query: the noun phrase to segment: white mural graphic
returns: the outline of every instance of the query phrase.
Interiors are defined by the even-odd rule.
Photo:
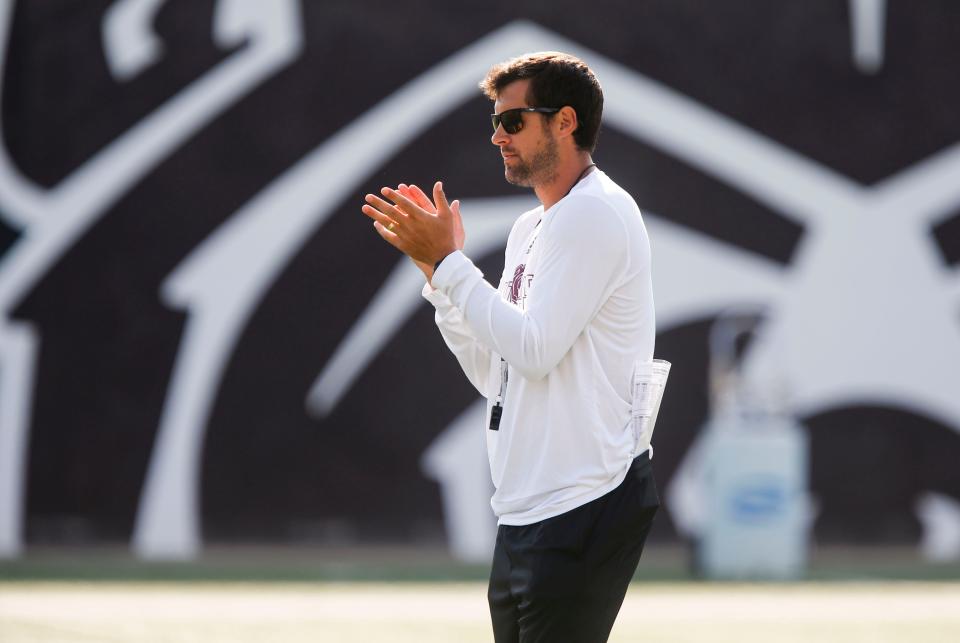
[[[602,79],[606,96],[605,126],[658,149],[749,196],[804,227],[804,236],[791,264],[785,267],[671,222],[657,213],[644,213],[654,249],[655,292],[659,330],[715,315],[732,305],[762,306],[771,313],[763,340],[753,344],[743,366],[746,379],[784,378],[791,386],[798,416],[853,404],[874,403],[902,408],[960,430],[960,336],[955,313],[960,293],[960,270],[943,267],[928,230],[960,205],[960,145],[956,145],[876,185],[867,188],[622,65],[527,21],[508,24],[436,65],[357,118],[271,182],[206,239],[166,278],[159,295],[168,307],[188,313],[137,514],[132,546],[139,555],[152,558],[190,558],[201,549],[198,505],[201,451],[211,406],[239,337],[266,292],[300,248],[358,185],[434,123],[477,95],[476,83],[493,62],[533,50],[560,49],[583,57]],[[40,338],[29,324],[11,321],[10,313],[66,250],[118,199],[154,167],[252,89],[297,58],[303,47],[298,1],[220,0],[215,7],[214,37],[222,47],[246,45],[160,107],[53,188],[43,191],[19,174],[0,143],[0,211],[23,235],[0,262],[0,557],[21,552],[23,478],[35,355]],[[474,402],[430,445],[421,462],[426,474],[440,483],[452,550],[464,560],[488,560],[494,536],[480,405]],[[400,261],[320,372],[305,401],[309,413],[328,416],[421,301],[422,275],[404,259]],[[117,81],[130,80],[163,58],[164,46],[150,26],[163,0],[121,0],[106,13],[102,27],[105,56]],[[532,197],[472,200],[463,203],[469,255],[477,258],[501,247],[516,216],[533,205]],[[882,37],[865,26],[854,57],[868,69],[882,64]],[[6,54],[13,2],[0,0],[0,57]],[[853,2],[866,24],[882,20],[883,2]],[[953,505],[938,500],[920,507],[922,515],[950,516]],[[925,542],[955,542],[946,526]],[[924,525],[953,523],[927,519]]]
[[[851,41],[853,45],[853,60],[858,69],[864,74],[875,74],[883,67],[884,35],[886,23],[886,0],[849,0],[848,6],[851,17]]]
[[[197,553],[200,546],[197,500],[199,489],[199,459],[211,403],[240,333],[265,292],[291,258],[362,179],[405,146],[448,109],[467,100],[476,92],[473,81],[503,49],[516,45],[516,32],[507,30],[473,44],[410,83],[355,120],[269,184],[202,243],[175,270],[163,284],[163,300],[173,308],[189,311],[187,327],[178,355],[137,524],[134,547],[141,555],[157,558],[189,558]]]
[[[158,12],[167,0],[122,0],[113,3],[108,9],[103,20],[102,36],[104,53],[112,75],[119,81],[126,81],[132,79],[161,58],[164,48],[162,40],[153,31],[152,26]]]
[[[0,140],[0,210],[11,226],[22,231],[22,236],[0,261],[0,401],[6,402],[0,412],[0,556],[16,555],[21,549],[23,478],[33,381],[32,372],[38,338],[30,324],[12,321],[10,313],[58,259],[104,212],[144,176],[231,105],[296,57],[302,44],[297,0],[285,0],[267,5],[256,0],[218,0],[214,14],[213,37],[222,48],[244,47],[168,100],[51,189],[42,190],[20,174]],[[14,0],[1,0],[0,5],[0,64],[5,63]],[[104,31],[116,30],[115,13],[108,11]],[[138,20],[121,20],[139,33],[146,34]],[[109,57],[122,57],[115,45]]]
[[[487,60],[499,60],[528,51],[553,49],[571,52],[587,61],[603,81],[605,96],[605,125],[653,145],[763,203],[804,227],[804,237],[792,263],[785,267],[730,246],[648,212],[645,217],[653,245],[655,298],[660,332],[688,321],[714,316],[736,304],[769,309],[768,332],[746,357],[746,381],[783,380],[790,385],[798,417],[833,408],[871,402],[905,409],[960,430],[960,399],[954,394],[960,378],[960,332],[952,313],[960,294],[960,274],[941,265],[929,231],[931,225],[960,206],[960,183],[952,179],[960,173],[960,144],[875,185],[867,188],[605,57],[527,22],[510,24],[497,33],[517,35],[517,43]],[[328,414],[355,378],[414,310],[422,281],[415,268],[398,267],[397,276],[377,294],[317,380],[308,402],[318,413]],[[502,245],[512,222],[528,205],[487,199],[474,215],[470,201],[462,204],[468,241],[477,233],[488,248],[490,228],[499,224]],[[469,507],[487,480],[468,482],[443,477],[444,494],[462,494],[458,504]],[[476,540],[473,550],[458,549],[466,559],[485,560],[492,546],[492,529],[486,541]],[[433,457],[428,473],[441,470],[476,476],[477,467],[438,464]],[[483,524],[480,513],[489,516],[489,507],[474,505],[477,513],[463,524]],[[450,457],[463,457],[458,450],[449,449]],[[487,458],[479,449],[474,458]],[[483,254],[468,246],[467,253]],[[448,431],[459,431],[459,421]]]

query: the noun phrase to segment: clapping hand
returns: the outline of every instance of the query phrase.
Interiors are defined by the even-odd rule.
[[[433,187],[433,203],[417,185],[400,184],[396,190],[385,187],[380,192],[389,202],[372,194],[367,194],[362,212],[374,220],[374,227],[383,239],[411,258],[428,280],[432,278],[434,265],[452,252],[463,248],[465,237],[458,199],[449,205],[439,180]]]

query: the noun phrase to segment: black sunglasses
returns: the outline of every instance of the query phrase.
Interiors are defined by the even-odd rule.
[[[505,131],[509,134],[513,135],[520,131],[523,127],[522,113],[527,112],[550,113],[558,112],[561,108],[537,107],[525,107],[506,110],[498,114],[491,114],[492,124],[495,133],[501,124]]]

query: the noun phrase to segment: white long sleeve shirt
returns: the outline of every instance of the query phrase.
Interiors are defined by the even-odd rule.
[[[499,291],[489,285],[471,261],[459,251],[446,257],[422,293],[436,308],[436,322],[445,341],[474,387],[488,399],[486,437],[492,477],[496,490],[490,502],[500,524],[525,525],[564,513],[604,495],[622,483],[633,457],[650,448],[649,439],[637,435],[630,420],[633,365],[653,358],[655,331],[649,239],[638,208],[632,197],[597,169],[580,181],[566,196],[544,213],[542,206],[521,215],[509,234]],[[502,414],[498,430],[490,430],[491,408],[500,401]]]

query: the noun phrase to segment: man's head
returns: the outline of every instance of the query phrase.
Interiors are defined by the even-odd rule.
[[[558,52],[540,52],[528,54],[494,65],[479,86],[487,97],[496,102],[504,88],[516,81],[529,79],[527,97],[528,106],[541,107],[558,107],[570,106],[576,114],[577,126],[574,136],[575,143],[580,150],[590,153],[594,151],[600,127],[603,107],[603,93],[599,82],[586,64],[574,56]],[[547,114],[538,118],[552,118]]]
[[[507,180],[518,185],[534,186],[552,181],[561,157],[579,153],[591,153],[595,147],[602,115],[603,95],[598,81],[586,64],[573,56],[557,52],[542,52],[529,54],[495,65],[479,85],[490,99],[495,101],[494,113],[503,116],[502,122],[496,123],[492,141],[503,153]],[[515,110],[530,108],[554,108],[549,113]]]

